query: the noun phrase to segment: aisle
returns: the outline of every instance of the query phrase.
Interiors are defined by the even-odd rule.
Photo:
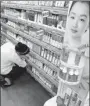
[[[42,88],[42,86],[32,78],[29,74],[25,73],[24,75],[20,77],[21,78],[17,80],[14,85],[8,88],[1,89],[1,106],[44,106],[42,105],[46,102],[45,101],[49,99],[50,97],[46,90]]]

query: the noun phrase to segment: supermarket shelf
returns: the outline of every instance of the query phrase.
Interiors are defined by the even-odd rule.
[[[41,81],[36,75],[33,74],[35,73],[30,72],[32,71],[27,68],[28,74],[29,72],[31,76],[35,78],[35,80],[39,82],[46,90],[52,94],[52,96],[55,96],[57,94],[54,92]]]
[[[14,3],[9,4],[11,3],[1,3],[1,6],[4,7],[17,9],[30,10],[38,12],[41,12],[45,10],[48,11],[53,14],[58,14],[67,15],[68,8],[67,10],[67,8],[53,7],[44,6],[40,6],[36,5],[38,6],[30,5],[24,4],[26,5],[22,4],[21,5],[17,3],[13,4]]]
[[[14,28],[10,26],[5,24],[6,23],[1,22],[1,25],[12,32],[16,34],[18,34],[28,40],[40,46],[42,46],[42,47],[54,52],[55,53],[59,56],[60,56],[61,50],[60,50],[57,48],[51,45],[39,40],[34,38],[31,36],[30,36],[27,34],[21,31],[20,32],[20,28],[19,30]]]
[[[43,76],[49,80],[55,85],[58,87],[58,83],[59,82],[55,81],[56,80],[48,75],[48,73],[46,76],[46,72],[43,71],[45,70],[38,68],[40,67],[36,66],[37,65],[31,62],[32,61],[27,60],[28,63],[34,67],[42,74],[43,74]],[[18,43],[13,39],[11,39],[13,38],[9,36],[9,37],[3,33],[2,32],[0,33],[6,36],[4,37],[7,37],[11,42],[15,44],[16,43]],[[48,64],[48,63],[47,62],[47,64]]]
[[[13,17],[15,16],[4,15],[6,14],[1,13],[1,18],[6,18],[11,21],[17,23],[23,24],[27,26],[30,26],[37,29],[41,29],[54,35],[59,36],[64,36],[64,33],[66,33],[56,28],[52,27],[42,24],[38,23],[28,20],[28,21],[24,19],[18,18]]]
[[[30,69],[30,67],[27,67],[27,72],[31,74],[31,76],[43,86],[52,96],[54,96],[57,94],[53,91],[55,91],[52,87],[53,87],[54,85],[57,89],[59,84],[58,80],[58,76],[56,80],[56,75],[55,77],[51,76],[45,72],[43,68],[38,68],[40,67],[33,62],[28,59],[26,60],[28,64],[27,66],[31,66],[36,69],[37,73],[35,75]],[[1,7],[4,9],[13,9],[26,10],[26,12],[31,12],[29,11],[36,13],[40,12],[42,15],[42,12],[47,11],[50,13],[60,16],[62,15],[67,16],[67,13],[68,9],[66,8],[55,7],[43,6],[30,5],[26,4],[10,3],[1,3]],[[7,18],[9,20],[18,24],[18,23],[23,25],[27,27],[28,26],[29,26],[38,30],[45,30],[43,31],[53,34],[51,35],[60,36],[64,36],[64,34],[65,32],[56,28],[46,25],[34,22],[26,19],[18,18],[14,17],[12,13],[12,15],[8,15],[4,14],[1,13],[1,18]],[[51,51],[59,56],[60,56],[61,52],[61,50],[49,44],[37,39],[29,35],[28,32],[22,31],[20,28],[16,29],[8,25],[3,23],[2,21],[1,24],[2,28],[5,28],[16,34],[18,34],[22,37],[33,43]],[[72,89],[80,96],[78,96],[83,102],[83,104],[89,90],[89,86],[87,82],[85,80],[81,79],[81,82],[79,84],[75,85],[70,85],[66,84],[66,86]],[[42,63],[43,63],[48,67],[55,71],[59,72],[60,68],[56,66],[50,62],[33,51],[31,50],[29,54],[29,55],[34,57],[34,58],[38,60]],[[5,34],[3,30],[3,33],[1,30],[1,34],[3,35],[13,43],[15,44],[19,42],[17,41],[11,36]],[[41,80],[39,76],[38,78],[38,74],[39,72],[41,76],[47,80],[47,81],[48,82],[46,83],[42,83],[45,82]],[[51,82],[52,85],[53,86],[51,87],[47,86],[47,83]],[[49,16],[48,18],[50,18]]]

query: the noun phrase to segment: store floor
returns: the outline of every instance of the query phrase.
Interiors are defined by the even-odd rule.
[[[7,88],[1,89],[1,106],[43,106],[43,105],[50,97],[49,93],[36,81],[27,73],[23,73],[25,74],[19,78],[19,79],[15,81],[14,85],[11,85],[13,86]]]

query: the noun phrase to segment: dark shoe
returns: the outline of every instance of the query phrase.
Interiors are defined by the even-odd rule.
[[[5,80],[3,76],[1,74],[0,77],[0,87],[1,87],[5,84]]]
[[[12,85],[13,83],[11,79],[9,78],[5,78],[5,83],[1,86],[4,87],[8,87]]]

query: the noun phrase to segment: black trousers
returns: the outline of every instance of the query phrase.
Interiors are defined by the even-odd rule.
[[[5,83],[5,79],[4,81],[5,78],[9,78],[13,81],[19,78],[26,70],[26,68],[18,67],[20,66],[16,65],[12,68],[11,72],[5,75],[0,74],[0,85],[1,85]]]

